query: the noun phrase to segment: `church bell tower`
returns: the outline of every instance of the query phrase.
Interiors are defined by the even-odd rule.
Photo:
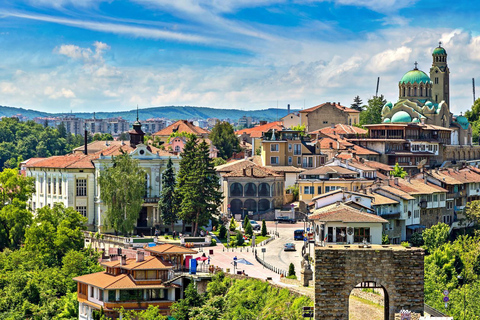
[[[432,55],[433,59],[432,66],[430,70],[430,78],[432,82],[432,99],[434,103],[439,103],[445,101],[448,107],[450,107],[449,98],[449,69],[447,63],[447,55],[446,50],[442,47],[440,42],[438,47],[434,49]]]

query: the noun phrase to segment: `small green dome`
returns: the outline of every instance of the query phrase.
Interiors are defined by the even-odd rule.
[[[429,76],[422,71],[417,69],[413,69],[405,74],[400,81],[401,85],[403,83],[408,83],[412,84],[416,83],[418,84],[423,83],[428,84],[426,83],[431,83]]]
[[[391,120],[392,123],[407,123],[411,122],[412,118],[411,117],[407,112],[403,111],[397,111],[393,116]]]
[[[434,107],[433,106],[433,103],[431,101],[427,101],[425,104],[425,106],[429,107],[430,108]]]
[[[390,123],[391,122],[390,118],[385,118],[383,121],[383,123]]]
[[[420,123],[420,120],[418,118],[414,118],[412,121],[412,123]]]
[[[384,105],[390,108],[390,110],[393,106],[393,103],[392,102],[388,102]]]
[[[469,123],[468,119],[464,116],[460,115],[462,116],[457,116],[455,122],[459,124],[464,130],[468,129]]]
[[[447,54],[445,49],[442,47],[438,47],[434,49],[433,54],[434,55],[445,55]]]

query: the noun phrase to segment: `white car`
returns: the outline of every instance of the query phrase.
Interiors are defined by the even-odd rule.
[[[252,229],[257,231],[261,230],[261,226],[255,221],[254,220],[250,220],[250,223],[252,227]]]

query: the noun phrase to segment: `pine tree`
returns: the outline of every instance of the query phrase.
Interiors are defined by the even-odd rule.
[[[236,227],[236,223],[234,217],[232,217],[230,221],[229,228],[230,231],[235,231]]]
[[[295,269],[295,267],[293,263],[290,263],[289,267],[288,274],[289,277],[294,276],[296,276]]]
[[[363,102],[358,95],[354,98],[352,105],[351,103],[351,108],[358,111],[363,111],[363,105],[362,107]]]
[[[158,207],[162,219],[164,224],[171,225],[172,232],[174,229],[174,224],[178,219],[176,214],[175,201],[175,175],[171,158],[169,158],[165,172],[163,173],[162,182],[162,190],[160,195],[160,199],[158,203]]]
[[[227,230],[225,226],[225,225],[222,224],[219,231],[219,238],[221,239],[225,239],[226,237]]]
[[[245,234],[249,236],[251,238],[253,235],[253,229],[251,224],[249,220],[248,220],[245,227]]]
[[[264,237],[267,235],[267,230],[265,221],[263,218],[262,223],[261,235]]]
[[[219,181],[213,166],[213,162],[209,155],[210,151],[209,146],[204,140],[199,145],[193,148],[192,155],[185,155],[193,161],[188,161],[189,167],[182,168],[182,162],[180,170],[187,174],[178,181],[179,187],[179,193],[181,197],[180,208],[179,212],[182,218],[193,223],[194,227],[193,235],[197,235],[199,226],[207,224],[214,214],[218,212],[218,208],[222,200],[222,194],[218,190],[220,186]],[[194,139],[188,139],[186,146]]]

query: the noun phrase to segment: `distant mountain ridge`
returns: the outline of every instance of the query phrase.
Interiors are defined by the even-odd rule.
[[[189,119],[196,118],[205,120],[209,118],[230,119],[236,121],[244,116],[255,118],[261,120],[274,121],[288,114],[287,108],[282,109],[278,108],[271,108],[260,110],[246,110],[218,108],[187,106],[163,106],[161,107],[154,107],[139,109],[139,116],[140,120],[152,118],[168,118],[173,120],[184,119]],[[93,118],[93,112],[87,113],[83,112],[63,113],[51,113],[34,110],[15,107],[0,106],[0,116],[10,117],[18,114],[22,114],[30,119],[37,117],[46,117],[51,116],[53,117],[65,115],[74,115],[80,118]],[[129,121],[136,121],[136,109],[127,111],[109,112],[95,112],[96,118],[104,118],[121,117]],[[291,110],[291,112],[297,112],[300,110]]]

